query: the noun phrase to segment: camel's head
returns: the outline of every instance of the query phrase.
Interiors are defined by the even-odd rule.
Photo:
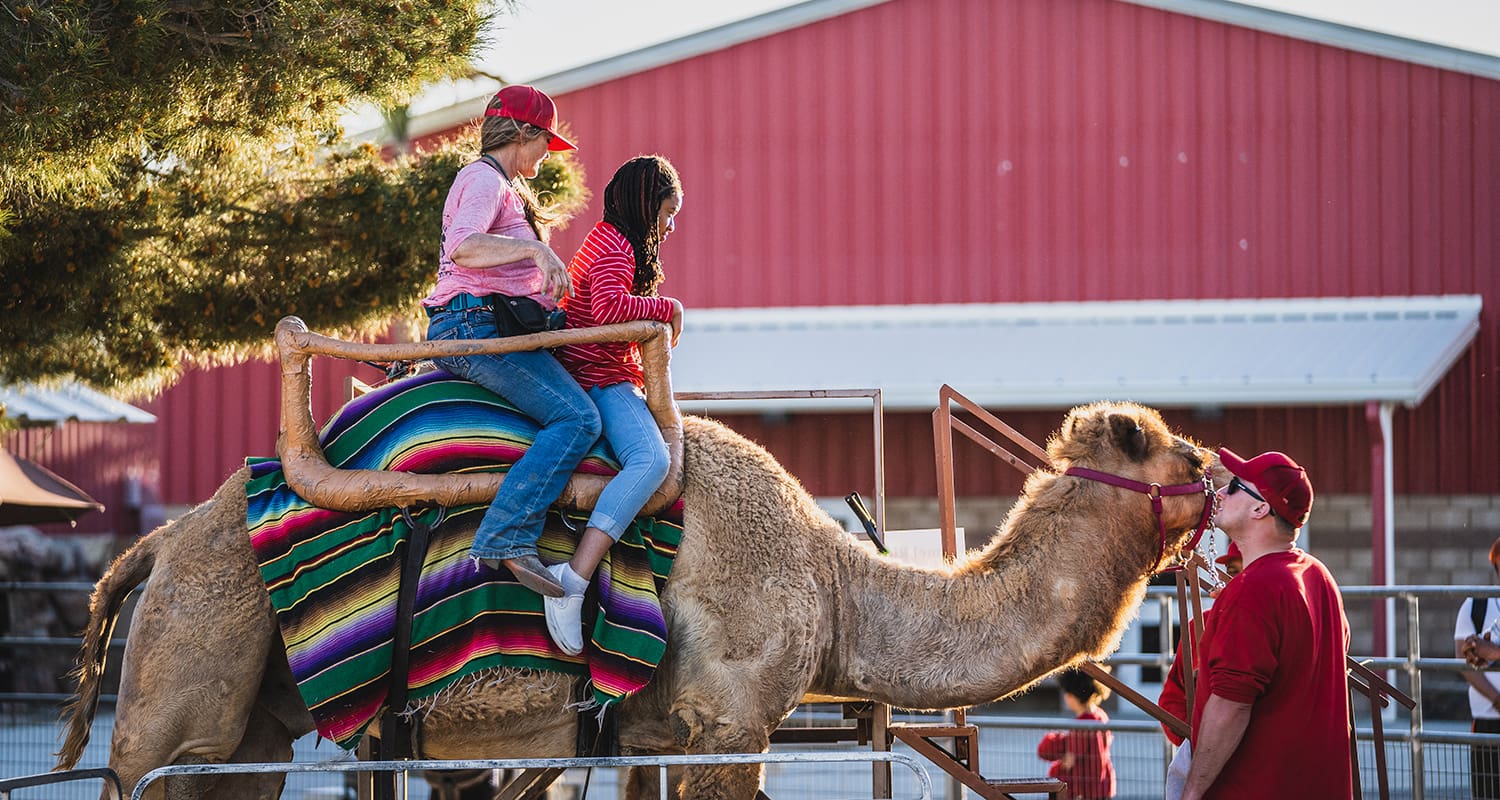
[[[1132,403],[1097,402],[1070,410],[1060,430],[1049,440],[1047,450],[1055,469],[1060,473],[1071,467],[1079,467],[1141,483],[1168,487],[1181,486],[1183,493],[1163,497],[1162,520],[1168,532],[1168,547],[1179,547],[1205,520],[1205,502],[1211,502],[1204,492],[1185,488],[1203,485],[1205,474],[1215,462],[1212,452],[1170,430],[1156,410]],[[1143,497],[1139,502],[1144,509],[1150,503]]]

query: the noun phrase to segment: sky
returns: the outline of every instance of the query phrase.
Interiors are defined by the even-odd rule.
[[[515,11],[497,17],[490,44],[479,57],[481,68],[510,82],[522,82],[761,13],[794,4],[786,0],[515,0]],[[1248,4],[1500,56],[1500,0],[1256,0]]]

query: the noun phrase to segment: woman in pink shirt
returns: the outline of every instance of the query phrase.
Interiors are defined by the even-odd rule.
[[[441,253],[436,288],[422,303],[430,318],[429,341],[486,339],[526,333],[518,316],[501,330],[494,305],[520,305],[545,330],[570,286],[566,267],[546,243],[550,220],[525,181],[535,177],[550,152],[575,149],[572,144],[556,133],[556,108],[549,96],[530,86],[513,85],[502,88],[488,104],[481,128],[481,157],[458,172],[444,204]],[[541,426],[532,444],[512,466],[478,528],[470,555],[493,569],[503,563],[519,582],[544,596],[563,597],[564,588],[536,555],[546,512],[601,431],[596,408],[548,350],[534,351],[434,359],[442,369],[477,383],[514,405]]]
[[[580,617],[586,588],[600,560],[663,481],[669,468],[669,454],[658,427],[645,402],[639,346],[631,341],[564,346],[557,357],[596,404],[603,426],[603,435],[623,466],[602,492],[571,562],[551,567],[568,594],[561,598],[544,598],[550,634],[563,650],[575,654],[583,647]],[[592,228],[568,268],[574,292],[565,302],[568,328],[583,328],[635,320],[655,320],[671,324],[673,345],[681,331],[683,307],[676,299],[657,295],[663,277],[658,245],[672,232],[683,201],[681,183],[673,166],[661,156],[641,156],[628,161],[617,170],[604,192],[604,219]]]

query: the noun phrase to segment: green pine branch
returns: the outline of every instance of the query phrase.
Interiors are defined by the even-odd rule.
[[[336,118],[354,102],[397,106],[429,80],[462,73],[485,20],[476,0],[302,0],[218,3],[205,0],[98,0],[75,2],[0,0],[0,288],[6,290],[0,334],[0,382],[75,377],[102,388],[134,393],[159,390],[194,361],[231,361],[263,350],[279,317],[298,314],[317,330],[356,336],[385,330],[394,314],[411,314],[434,278],[442,199],[455,171],[475,154],[473,136],[424,155],[385,158],[373,146],[347,151]],[[550,159],[534,185],[563,206],[581,203],[582,179],[570,159]]]

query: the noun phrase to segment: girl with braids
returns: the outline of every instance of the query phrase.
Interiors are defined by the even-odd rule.
[[[501,332],[492,305],[501,295],[527,306],[544,320],[571,288],[567,268],[546,242],[549,223],[556,222],[537,201],[525,181],[535,177],[550,152],[576,149],[555,131],[556,108],[549,96],[530,86],[513,85],[502,88],[488,104],[481,127],[481,157],[459,171],[448,193],[443,212],[441,253],[436,288],[422,303],[430,319],[428,340],[483,339],[528,332],[511,325]],[[479,526],[469,555],[493,570],[503,564],[519,582],[544,596],[562,597],[565,591],[536,555],[546,511],[601,431],[597,409],[549,351],[532,351],[435,359],[438,367],[485,387],[513,404],[541,426],[532,445],[512,466]]]
[[[548,631],[560,648],[572,655],[582,651],[583,638],[580,618],[584,593],[600,560],[663,481],[669,469],[669,451],[645,402],[639,346],[633,341],[564,346],[558,358],[595,403],[602,421],[604,436],[623,466],[602,492],[571,562],[550,567],[567,592],[563,598],[543,598]],[[583,328],[643,319],[670,322],[674,346],[682,329],[683,305],[676,299],[657,295],[663,276],[657,247],[673,229],[684,199],[679,178],[671,163],[659,156],[641,156],[627,162],[617,170],[604,192],[604,219],[590,231],[568,268],[575,292],[566,300],[568,328]]]

